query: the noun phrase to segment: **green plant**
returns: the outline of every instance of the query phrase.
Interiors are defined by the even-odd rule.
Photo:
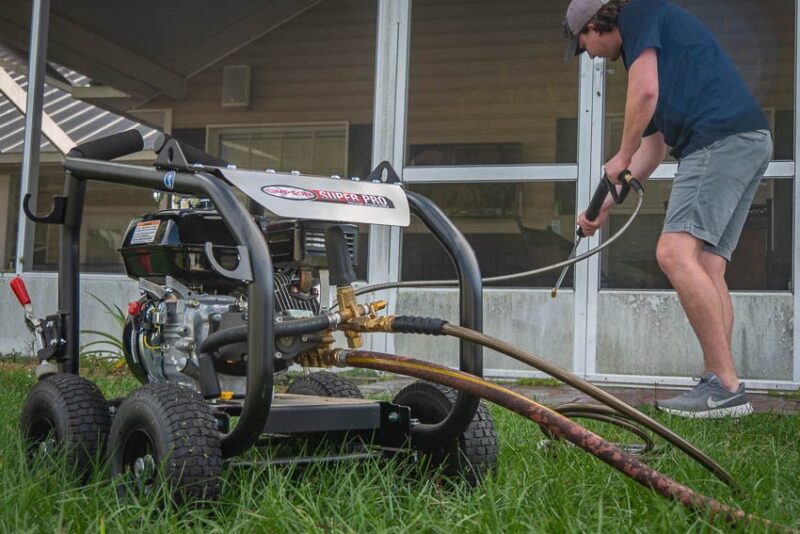
[[[82,335],[92,335],[101,338],[82,345],[80,349],[81,356],[90,356],[112,358],[117,359],[123,357],[123,349],[122,342],[119,336],[96,330],[91,329],[81,330]],[[90,292],[86,292],[90,297],[97,301],[114,320],[118,327],[118,332],[121,332],[125,324],[126,316],[122,309],[118,305],[111,306],[96,295]]]

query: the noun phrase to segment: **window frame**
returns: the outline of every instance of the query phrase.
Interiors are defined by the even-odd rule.
[[[333,127],[341,127],[344,133],[343,144],[343,173],[339,176],[344,176],[348,170],[349,144],[349,133],[350,123],[346,121],[321,121],[317,122],[288,122],[245,124],[240,123],[226,124],[210,124],[206,126],[206,152],[210,154],[219,155],[221,148],[221,142],[223,135],[233,133],[243,134],[266,133],[278,132],[282,134],[312,130],[316,128],[323,129],[329,129]],[[304,174],[314,174],[298,168]],[[287,172],[295,169],[278,169]],[[312,161],[314,160],[312,149]]]

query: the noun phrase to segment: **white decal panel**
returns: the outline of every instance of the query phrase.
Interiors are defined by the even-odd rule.
[[[404,189],[394,184],[359,182],[310,176],[243,170],[222,170],[225,177],[250,198],[274,214],[280,217],[398,226],[408,226],[410,222],[409,208]]]

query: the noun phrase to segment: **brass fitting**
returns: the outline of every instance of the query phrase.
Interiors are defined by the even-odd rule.
[[[386,301],[380,300],[381,301],[376,301],[367,305],[369,308],[369,312],[371,313],[375,313],[384,309],[385,309],[388,304]]]
[[[359,332],[392,332],[392,326],[395,316],[378,316],[373,313],[369,315],[363,316],[352,319],[346,323],[342,324],[340,327],[346,333],[350,331]]]
[[[341,350],[328,347],[321,347],[316,350],[299,355],[294,360],[305,368],[310,367],[325,368],[337,366],[340,366],[338,355]]]
[[[325,365],[323,356],[331,351],[335,339],[331,331],[329,331],[324,333],[318,345],[312,349],[298,355],[294,359],[295,362],[304,367],[304,370],[310,367],[327,367],[330,365]]]
[[[378,301],[365,305],[360,305],[356,302],[355,293],[351,285],[344,287],[337,287],[337,299],[340,311],[339,313],[342,319],[342,323],[348,323],[359,318],[372,315],[386,307],[387,303],[384,301]],[[359,333],[366,330],[343,329],[350,348],[360,348],[363,344],[363,340]]]
[[[346,322],[361,315],[361,311],[358,306],[352,286],[349,285],[344,287],[337,287],[337,299],[341,315],[344,322]],[[347,339],[348,346],[351,348],[360,348],[363,344],[363,340],[359,333],[354,331],[346,331],[345,335]]]
[[[391,331],[391,322],[395,317],[380,317],[375,314],[387,306],[386,301],[377,301],[372,303],[359,305],[355,301],[354,293],[351,287],[337,288],[337,299],[340,307],[338,329],[344,331],[350,348],[358,348],[364,343],[359,332],[372,332]],[[342,349],[332,349],[335,340],[332,329],[315,335],[321,337],[315,347],[295,357],[294,361],[306,370],[310,367],[328,367],[338,365],[336,357],[332,356]]]

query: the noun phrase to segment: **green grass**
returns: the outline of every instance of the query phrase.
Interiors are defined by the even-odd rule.
[[[81,488],[60,465],[31,472],[24,463],[17,427],[21,405],[34,380],[31,366],[10,359],[0,361],[0,520],[0,532],[408,532],[414,533],[499,532],[726,532],[730,526],[711,524],[706,515],[689,511],[644,488],[574,447],[556,446],[544,449],[536,446],[542,436],[536,426],[511,413],[492,406],[500,440],[498,473],[476,488],[436,481],[433,477],[419,476],[397,462],[376,462],[298,469],[262,467],[226,469],[221,501],[209,509],[173,508],[161,494],[141,502],[120,502],[110,484],[100,476]],[[682,454],[672,451],[651,460],[654,467],[701,492],[783,524],[800,529],[800,424],[798,416],[758,415],[739,421],[696,422],[658,417],[714,457],[739,480],[745,491],[737,496]],[[97,382],[109,398],[121,395],[137,386],[135,380],[109,362],[99,361],[84,366],[86,375]],[[764,532],[763,528],[748,526],[736,532]]]
[[[519,378],[514,381],[516,385],[523,386],[539,386],[554,387],[561,386],[563,383],[556,379],[550,378],[538,378],[522,377],[524,378]]]
[[[774,397],[790,399],[800,399],[800,390],[794,391],[782,391],[770,390],[766,393],[771,397]]]

